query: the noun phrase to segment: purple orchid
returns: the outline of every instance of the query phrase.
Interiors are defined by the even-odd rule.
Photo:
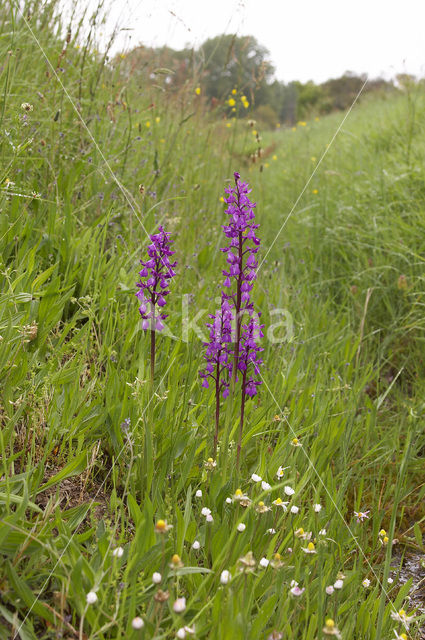
[[[170,262],[170,258],[175,252],[170,249],[171,242],[169,233],[165,232],[161,225],[158,233],[150,236],[151,243],[147,250],[149,258],[147,261],[140,261],[142,268],[139,274],[141,279],[137,284],[138,290],[136,294],[140,304],[139,311],[142,318],[142,329],[151,331],[151,377],[153,381],[155,357],[155,332],[163,330],[164,326],[163,321],[168,317],[162,310],[166,304],[166,297],[169,293],[169,282],[176,275],[174,269],[177,263]]]

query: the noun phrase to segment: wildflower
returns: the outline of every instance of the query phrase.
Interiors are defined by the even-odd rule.
[[[93,591],[91,591],[86,594],[86,601],[88,605],[93,604],[97,602],[98,598],[97,594]]]
[[[271,534],[269,535],[273,535],[276,534],[276,530],[274,528],[270,528],[266,530],[266,533]]]
[[[394,628],[395,639],[398,640],[407,640],[407,636],[404,632],[400,634]]]
[[[388,577],[387,582],[389,584],[393,584],[394,580],[392,579],[394,578]]]
[[[149,128],[150,128],[151,124],[150,121],[146,121],[145,124],[146,127]]]
[[[381,537],[385,537],[386,535],[386,531],[383,529],[380,530],[378,535]]]
[[[322,631],[326,635],[333,635],[337,637],[337,638],[341,638],[341,636],[340,632],[336,626],[334,621],[331,619],[327,619],[325,623],[325,626]]]
[[[121,547],[117,547],[112,551],[112,555],[115,557],[120,558],[122,557],[124,553],[124,549]]]
[[[334,586],[330,585],[325,588],[325,590],[326,594],[331,595],[334,593]]]
[[[281,508],[285,511],[287,511],[287,505],[290,503],[282,501],[283,500],[279,497],[272,502],[272,504]]]
[[[233,98],[229,98],[228,100],[228,104],[230,107],[234,107],[236,103],[235,99]]]
[[[327,532],[326,529],[322,529],[320,530],[318,535],[322,536],[326,536]]]
[[[267,640],[282,640],[284,637],[283,633],[282,633],[275,630],[267,637]]]
[[[160,573],[158,572],[154,572],[152,576],[152,582],[155,584],[160,584],[162,580],[162,577]]]
[[[215,468],[217,464],[215,460],[214,459],[210,457],[204,462],[204,466],[207,470],[211,471]]]
[[[297,538],[304,539],[308,539],[311,537],[311,533],[306,533],[302,527],[295,531],[295,535]]]
[[[276,473],[277,478],[282,478],[284,474],[284,471],[290,467],[285,467],[279,466],[279,467]]]
[[[362,582],[362,584],[365,588],[369,588],[371,583],[369,579],[365,578]]]
[[[201,546],[199,541],[195,540],[192,545],[192,549],[194,549],[196,551],[200,549],[200,545]]]
[[[139,311],[142,318],[142,329],[151,331],[151,379],[154,380],[155,350],[155,331],[161,331],[164,327],[163,321],[168,315],[163,313],[162,309],[166,304],[166,297],[169,293],[169,281],[176,275],[174,269],[177,263],[168,260],[175,252],[170,249],[171,242],[169,233],[165,232],[161,225],[158,233],[150,236],[151,243],[147,251],[149,259],[145,261],[141,261],[142,269],[139,273],[141,280],[136,284],[139,290],[136,294],[140,304]]]
[[[235,88],[233,88],[231,92],[233,94],[231,95],[236,95],[237,93],[237,89]]]
[[[302,547],[302,550],[307,554],[315,554],[318,552],[315,550],[315,546],[313,542],[309,542],[306,548]]]
[[[194,627],[185,626],[183,627],[178,629],[176,633],[176,637],[180,639],[182,639],[186,638],[186,634],[192,635],[196,632],[195,631]]]
[[[241,506],[245,507],[249,506],[251,502],[250,498],[246,495],[239,489],[237,489],[233,497],[234,500],[238,502]]]
[[[160,589],[158,589],[154,596],[155,601],[162,603],[168,600],[170,595],[168,591],[164,591]]]
[[[198,489],[195,494],[196,499],[197,498],[201,498],[203,494],[201,489]]]
[[[254,571],[254,570],[256,566],[256,561],[251,550],[246,555],[238,560],[241,566],[239,571],[245,571],[250,572]]]
[[[232,502],[232,498],[228,497],[226,499],[226,503],[229,504],[233,503]]]
[[[184,597],[180,597],[175,600],[173,604],[173,609],[175,613],[181,613],[185,611],[186,607],[186,598]]]
[[[343,588],[343,580],[341,579],[337,579],[334,584],[334,589],[335,589],[339,590]]]
[[[201,514],[206,517],[206,516],[211,514],[211,510],[207,507],[203,507],[201,511]]]
[[[295,515],[299,513],[299,507],[295,505],[293,505],[292,507],[291,505],[290,512]]]
[[[239,523],[237,526],[237,531],[240,532],[244,532],[246,528],[246,525],[243,523]]]
[[[156,116],[155,118],[155,122],[158,123],[160,122],[160,116]]]
[[[294,437],[291,441],[291,443],[290,444],[295,447],[301,447],[302,445],[298,439],[299,438]]]
[[[138,630],[142,629],[144,626],[144,622],[142,618],[140,617],[135,617],[132,621],[132,625],[133,629]]]
[[[298,583],[295,583],[290,590],[290,593],[295,596],[301,596],[305,590],[305,588],[300,588],[298,585]],[[296,581],[291,581],[294,582]]]
[[[232,577],[230,572],[228,570],[224,570],[221,572],[220,579],[221,584],[226,585],[230,582]]]
[[[364,520],[369,518],[369,514],[370,510],[364,512],[360,511],[358,512],[354,511],[354,514],[357,519],[357,523],[365,521]]]
[[[318,193],[318,189],[313,189],[312,192],[312,194],[317,195]]]
[[[284,489],[284,493],[289,496],[292,496],[295,492],[296,491],[292,488],[288,486],[285,486]]]
[[[199,87],[198,86],[195,90],[195,93],[198,97],[201,93],[201,88]]]
[[[206,522],[211,523],[214,521],[213,516],[211,514],[207,514],[206,517]]]
[[[259,562],[259,566],[261,566],[263,568],[267,568],[267,567],[269,564],[269,560],[267,559],[268,558],[262,557]]]
[[[261,486],[261,487],[263,491],[267,491],[271,489],[271,485],[265,481],[262,481]]]
[[[401,609],[397,612],[391,612],[391,618],[401,623],[405,628],[408,632],[410,625],[411,621],[414,620],[414,616],[408,616],[404,609]]]
[[[321,511],[322,507],[323,506],[317,503],[313,505],[313,510],[317,513],[319,513]]]
[[[21,104],[21,109],[22,109],[27,112],[29,112],[33,111],[33,105],[29,103],[25,102]]]
[[[272,509],[268,506],[262,501],[260,501],[255,508],[258,513],[264,513]]]
[[[161,519],[156,522],[155,527],[155,531],[158,533],[165,533],[170,529],[172,528],[172,525],[168,525],[166,520]]]
[[[273,155],[272,158],[275,162],[278,158],[277,155]]]
[[[251,479],[256,483],[261,482],[262,480],[261,476],[258,475],[254,473],[253,475],[252,473]]]
[[[282,560],[281,556],[279,553],[275,553],[271,561],[270,560],[270,565],[275,569],[277,569],[283,566],[284,564]]]
[[[178,554],[174,554],[171,559],[170,568],[175,569],[176,569],[180,568],[184,566],[179,555]]]

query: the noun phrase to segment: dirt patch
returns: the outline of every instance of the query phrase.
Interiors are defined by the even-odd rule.
[[[417,553],[407,552],[402,560],[401,556],[394,558],[398,563],[402,563],[399,573],[399,583],[404,584],[410,579],[412,579],[412,587],[409,593],[410,599],[409,611],[416,608],[415,616],[425,615],[425,554]],[[420,640],[425,640],[425,621],[423,620],[419,629],[419,636]]]

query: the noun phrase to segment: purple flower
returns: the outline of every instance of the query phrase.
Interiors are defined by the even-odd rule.
[[[233,315],[232,306],[228,300],[222,294],[222,300],[221,307],[216,315],[210,314],[211,322],[206,324],[209,329],[209,342],[204,343],[206,350],[204,358],[206,361],[206,368],[199,373],[204,388],[209,388],[209,384],[208,377],[214,381],[219,392],[223,393],[225,399],[229,394],[229,380],[232,369],[232,363],[230,357],[231,352],[230,348],[232,337],[232,331]]]
[[[142,318],[142,328],[160,331],[164,328],[163,320],[168,316],[161,311],[166,304],[166,297],[169,293],[169,282],[175,275],[174,269],[177,263],[173,262],[171,263],[169,259],[175,252],[170,249],[171,242],[170,234],[165,232],[161,225],[158,233],[150,236],[151,243],[147,251],[149,259],[145,261],[140,261],[142,268],[139,274],[141,279],[137,284],[138,290],[136,294],[140,304],[139,311]]]
[[[255,396],[257,392],[257,388],[262,382],[255,379],[254,375],[260,375],[260,367],[264,362],[259,356],[259,352],[264,350],[257,344],[256,340],[263,337],[263,331],[264,325],[259,325],[252,316],[246,324],[242,325],[242,329],[239,356],[238,368],[242,373],[242,379],[243,393],[251,397]]]

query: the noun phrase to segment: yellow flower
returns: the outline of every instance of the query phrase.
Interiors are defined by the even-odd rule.
[[[318,195],[318,189],[313,189],[312,192],[312,194],[316,195],[317,193]]]
[[[161,144],[165,143],[165,139],[163,138],[161,138],[160,141],[160,143],[163,143]]]
[[[228,104],[230,107],[234,107],[236,103],[234,99],[233,98],[229,98],[228,100]]]
[[[304,121],[299,121],[297,124],[300,126],[306,127],[305,126],[308,124]]]
[[[231,122],[227,122],[226,125],[227,128],[231,128],[232,124],[231,126]]]
[[[275,162],[278,158],[277,155],[273,155],[272,158]]]
[[[224,196],[220,196],[219,201],[220,199],[220,202],[224,203],[225,201],[223,197]]]
[[[280,122],[279,124],[278,122],[276,125],[276,128],[280,128],[281,126]]]
[[[231,95],[236,95],[237,93],[237,89],[233,88],[231,93],[233,94]]]
[[[201,88],[199,87],[198,86],[195,90],[195,94],[199,96],[201,93]]]
[[[156,116],[155,121],[157,123],[161,122],[160,121],[160,117],[158,116]]]
[[[145,125],[148,129],[151,125],[150,121],[146,121],[145,124]]]
[[[155,531],[158,533],[162,533],[160,534],[167,532],[171,527],[172,529],[172,525],[168,525],[166,520],[160,519],[156,522],[155,527]]]

